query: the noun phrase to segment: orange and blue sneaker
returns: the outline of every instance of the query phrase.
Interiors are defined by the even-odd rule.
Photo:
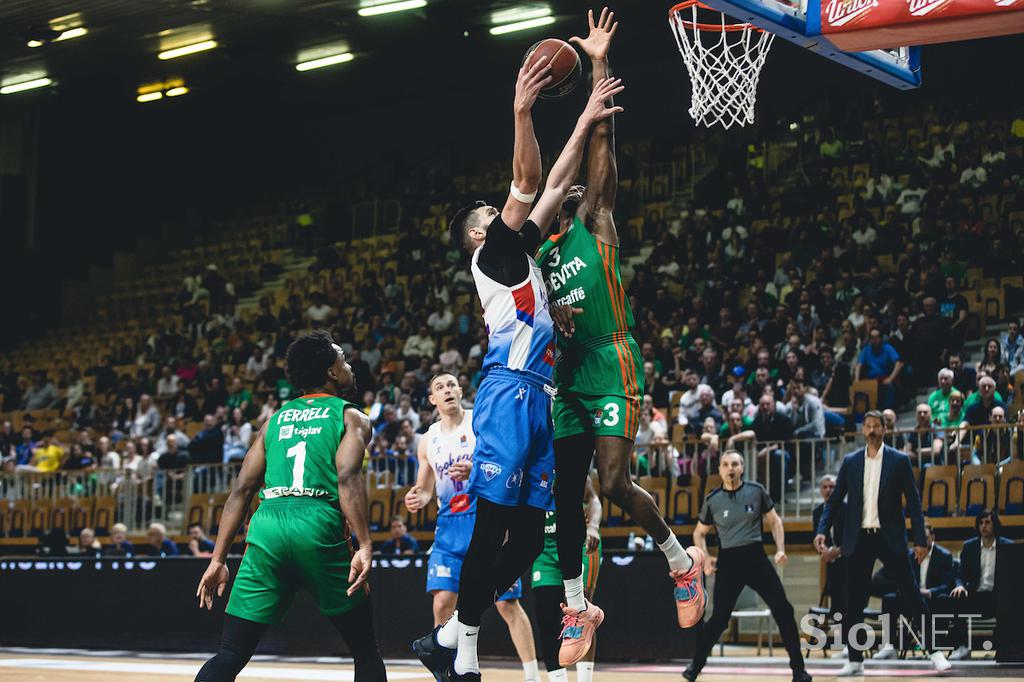
[[[573,665],[585,657],[591,648],[594,635],[596,630],[601,624],[604,618],[603,610],[586,600],[586,608],[581,611],[571,609],[564,604],[560,605],[564,615],[562,621],[563,628],[559,637],[561,641],[558,658],[560,666],[564,668]]]
[[[678,622],[681,628],[691,628],[703,619],[707,599],[703,579],[703,571],[705,560],[705,555],[702,549],[691,546],[685,550],[692,560],[692,567],[687,571],[670,571],[670,576],[675,582],[674,596],[676,601]]]

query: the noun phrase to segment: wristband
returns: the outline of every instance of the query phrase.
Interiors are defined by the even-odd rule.
[[[531,193],[527,194],[520,192],[518,188],[515,185],[513,180],[510,186],[510,194],[519,202],[530,204],[536,198],[537,192],[535,191]]]

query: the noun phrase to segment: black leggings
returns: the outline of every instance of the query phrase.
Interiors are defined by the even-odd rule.
[[[495,601],[497,595],[504,593],[528,569],[543,547],[544,510],[528,506],[510,506],[500,505],[482,498],[477,498],[477,512],[473,534],[461,570],[457,607],[461,624],[479,626],[482,615]]]
[[[579,434],[554,440],[556,479],[554,494],[558,512],[556,538],[560,569],[565,580],[580,577],[582,569],[582,553],[586,532],[583,505],[585,486],[595,451],[600,452],[597,463],[602,495],[620,507],[633,521],[641,526],[660,545],[670,537],[671,532],[651,495],[632,481],[628,472],[634,441],[622,437]]]
[[[791,669],[795,672],[805,670],[793,608],[787,598],[781,580],[765,553],[762,545],[758,543],[719,551],[713,597],[713,609],[711,619],[704,623],[699,634],[692,665],[698,672],[703,668],[712,649],[729,624],[732,611],[745,585],[750,587],[764,600],[777,624],[788,655]]]
[[[269,625],[239,618],[228,614],[225,619],[219,652],[202,667],[194,682],[232,682],[249,661],[262,637],[268,629]],[[386,682],[387,678],[384,664],[378,649],[374,631],[370,600],[368,597],[363,603],[345,614],[328,618],[342,636],[354,660],[354,682]]]
[[[560,646],[561,620],[563,614],[560,605],[564,595],[563,587],[556,586],[542,586],[533,588],[535,616],[540,636],[540,646],[546,670],[550,672],[562,668],[558,660]]]

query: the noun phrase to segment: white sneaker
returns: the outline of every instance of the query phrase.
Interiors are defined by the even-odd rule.
[[[837,673],[836,677],[863,676],[864,674],[864,666],[862,662],[852,662],[852,661],[845,664],[843,668]]]
[[[893,645],[887,642],[873,657],[873,660],[886,660],[895,658],[897,653]]]
[[[971,650],[969,647],[962,645],[953,651],[947,659],[951,661],[956,661],[968,659],[971,655]]]
[[[938,651],[931,654],[930,658],[933,666],[937,672],[944,672],[949,670],[952,666],[943,653]]]

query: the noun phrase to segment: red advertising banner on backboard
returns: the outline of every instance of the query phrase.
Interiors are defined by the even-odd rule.
[[[843,51],[861,51],[962,40],[1024,32],[1024,0],[820,0],[822,34]]]

